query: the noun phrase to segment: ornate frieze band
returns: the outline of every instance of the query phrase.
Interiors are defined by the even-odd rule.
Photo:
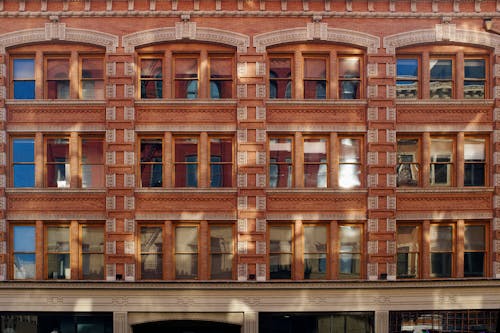
[[[427,29],[410,31],[390,36],[384,37],[383,42],[383,46],[386,50],[388,54],[395,54],[395,49],[403,47],[417,44],[432,43],[446,41],[458,43],[464,43],[494,48],[496,54],[500,54],[500,36],[490,33],[469,30],[457,29],[454,24],[439,24],[433,29]]]
[[[351,30],[331,28],[326,28],[326,23],[315,23],[320,25],[320,29],[314,30],[320,32],[309,31],[315,27],[310,25],[308,27],[279,30],[257,35],[253,39],[253,45],[255,46],[258,53],[264,53],[268,47],[285,43],[310,41],[315,39],[329,42],[342,43],[353,45],[366,48],[369,54],[376,54],[380,46],[380,38],[372,35]]]
[[[107,53],[115,53],[118,46],[118,37],[110,34],[96,31],[83,29],[67,28],[65,23],[52,22],[54,23],[46,23],[44,28],[26,29],[27,30],[16,31],[0,35],[0,53],[5,53],[5,49],[9,47],[14,46],[32,43],[36,43],[45,42],[51,40],[56,40],[83,43],[105,47]]]
[[[125,49],[125,52],[132,53],[136,47],[139,47],[144,45],[178,40],[183,38],[205,42],[219,43],[236,47],[238,53],[245,53],[250,44],[250,38],[245,35],[229,31],[211,28],[205,28],[197,27],[195,22],[179,22],[175,27],[171,27],[147,30],[134,33],[123,36],[122,43]]]

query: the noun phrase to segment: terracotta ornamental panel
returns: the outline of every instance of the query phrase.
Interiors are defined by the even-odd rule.
[[[295,193],[277,194],[268,194],[267,203],[267,209],[268,213],[279,212],[287,212],[310,213],[310,214],[319,213],[338,212],[356,214],[363,213],[366,209],[366,198],[365,194],[359,193],[351,193],[347,194],[333,193],[318,194],[312,193]]]
[[[87,124],[95,123],[100,124],[105,121],[105,109],[104,105],[85,104],[81,103],[73,105],[69,104],[59,105],[59,103],[51,102],[49,105],[49,103],[37,105],[9,105],[8,120],[10,125],[19,124],[31,124],[38,125],[43,123],[48,124],[74,123]]]
[[[479,214],[482,210],[486,212],[492,209],[492,193],[419,193],[419,195],[411,194],[399,194],[397,198],[397,203],[398,211],[441,212],[454,212],[463,211],[461,212],[473,211]]]
[[[299,106],[295,105],[269,105],[267,111],[267,123],[300,123],[304,124],[308,123],[329,124],[337,124],[341,123],[346,124],[365,124],[366,113],[364,105],[344,103],[346,104],[316,105],[303,105]]]
[[[105,202],[103,193],[53,193],[34,194],[32,193],[13,193],[8,195],[7,199],[9,211],[13,213],[24,212],[30,213],[37,212],[43,213],[68,212],[100,212],[105,210]]]
[[[162,107],[137,107],[137,124],[170,124],[174,123],[185,124],[191,124],[195,123],[200,124],[229,123],[234,123],[236,120],[236,108],[231,106],[202,106],[193,108],[188,106],[178,107],[160,106]]]
[[[491,104],[471,104],[449,103],[443,104],[427,104],[417,103],[410,105],[404,105],[398,104],[398,110],[397,119],[398,123],[403,123],[424,124],[435,123],[439,124],[446,123],[473,124],[477,125],[482,124],[490,124],[493,119],[493,108]]]
[[[187,212],[191,213],[194,212],[232,212],[236,210],[236,199],[234,195],[228,194],[207,194],[189,193],[165,194],[156,192],[154,193],[136,193],[136,211],[145,213],[148,212],[174,212],[178,213]]]

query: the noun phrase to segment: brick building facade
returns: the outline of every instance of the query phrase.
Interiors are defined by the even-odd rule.
[[[0,304],[1,332],[117,332],[268,332],[444,332],[499,331],[500,284],[500,0],[74,0],[0,0]]]

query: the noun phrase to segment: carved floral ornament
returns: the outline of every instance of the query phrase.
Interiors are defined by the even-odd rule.
[[[105,47],[107,53],[115,53],[118,46],[118,37],[110,34],[91,30],[71,28],[67,28],[65,23],[59,23],[57,20],[50,23],[46,23],[44,28],[29,29],[7,33],[0,35],[0,54],[5,53],[5,49],[12,46],[34,43],[38,43],[56,40],[73,42],[90,44]]]
[[[383,45],[388,54],[395,54],[397,48],[420,44],[440,42],[446,41],[450,42],[470,44],[480,46],[485,46],[493,48],[495,50],[495,54],[500,54],[500,36],[490,33],[485,32],[459,29],[457,29],[455,24],[445,23],[443,24],[437,24],[434,29],[426,29],[410,31],[390,36],[384,37],[383,41]]]

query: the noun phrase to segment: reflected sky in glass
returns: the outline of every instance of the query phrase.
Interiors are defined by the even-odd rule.
[[[35,226],[14,226],[13,230],[14,238],[14,252],[35,252]]]

